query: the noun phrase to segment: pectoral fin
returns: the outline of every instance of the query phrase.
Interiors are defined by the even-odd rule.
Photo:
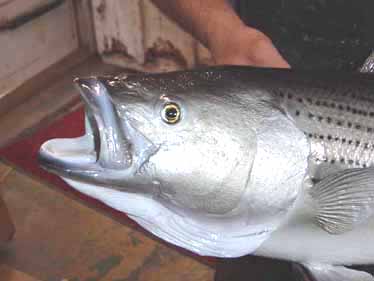
[[[336,266],[321,264],[302,264],[308,270],[307,276],[311,276],[310,280],[317,281],[374,281],[374,279],[372,275],[366,272],[357,270],[349,269],[343,266]]]
[[[352,230],[353,228],[366,222],[369,217],[374,213],[374,168],[361,168],[359,169],[347,169],[331,175],[323,179],[311,188],[310,193],[313,203],[315,221],[318,225],[331,234],[340,234]]]

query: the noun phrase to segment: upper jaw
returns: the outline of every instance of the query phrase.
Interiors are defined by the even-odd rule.
[[[66,139],[56,139],[48,141],[41,146],[38,157],[41,166],[46,169],[63,177],[102,184],[120,185],[124,179],[133,179],[140,169],[157,150],[154,145],[131,125],[128,120],[121,119],[118,115],[115,106],[108,90],[99,79],[93,77],[84,79],[75,79],[74,81],[80,93],[85,105],[86,113],[85,122],[86,128],[86,132],[84,136],[78,138]]]
[[[96,145],[98,150],[99,148],[98,159],[97,159],[101,166],[113,169],[121,169],[129,167],[132,161],[131,149],[131,145],[130,141],[125,133],[126,128],[123,128],[107,89],[98,79],[94,78],[80,79],[78,78],[74,81],[80,91],[83,100],[88,110],[87,118],[92,127],[96,128],[95,135],[99,134],[99,138],[100,144]]]

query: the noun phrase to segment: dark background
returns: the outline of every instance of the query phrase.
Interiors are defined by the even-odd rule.
[[[369,55],[374,47],[374,0],[248,0],[242,0],[235,3],[236,8],[241,17],[247,24],[260,30],[268,35],[281,53],[293,68],[306,69],[357,70]]]
[[[374,0],[250,0],[231,0],[231,2],[245,23],[260,30],[270,37],[277,48],[293,68],[300,69],[357,71],[361,66],[374,48]],[[234,259],[220,259],[217,268],[216,281],[224,281],[228,280],[237,281],[253,280],[262,281],[302,280],[301,276],[297,275],[290,262],[250,256]],[[355,266],[356,269],[374,273],[374,266]]]

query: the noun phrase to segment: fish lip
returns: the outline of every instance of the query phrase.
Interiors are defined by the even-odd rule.
[[[123,177],[126,178],[135,177],[148,161],[151,156],[158,151],[158,148],[129,123],[131,123],[130,118],[120,118],[114,103],[108,93],[107,97],[109,102],[105,106],[111,106],[110,114],[115,115],[117,125],[116,130],[122,133],[128,146],[124,147],[126,153],[130,155],[131,161],[125,162],[119,162],[114,165],[110,165],[100,159],[103,146],[101,142],[103,138],[102,128],[100,129],[98,122],[98,111],[100,111],[101,101],[95,102],[87,101],[87,97],[87,93],[83,93],[78,84],[85,107],[85,119],[86,131],[84,135],[80,137],[67,139],[56,139],[50,140],[42,144],[37,157],[40,166],[46,170],[59,176],[85,182],[97,183],[101,182],[106,185],[101,178],[109,179],[111,177],[112,182],[119,182],[119,178]],[[75,84],[84,83],[89,86],[96,87],[100,86],[101,81],[98,78],[92,77],[87,79],[75,79]],[[107,113],[105,118],[109,118]],[[93,99],[96,97],[88,97]]]
[[[122,153],[132,157],[132,153],[128,137],[120,126],[120,121],[112,101],[105,87],[99,77],[89,77],[87,78],[74,78],[74,84],[80,94],[84,104],[85,114],[85,134],[79,137],[71,138],[52,139],[42,144],[39,151],[37,158],[41,167],[59,176],[63,176],[76,179],[83,178],[83,174],[91,174],[101,172],[106,169],[113,169],[122,170],[131,169],[132,161],[115,161],[118,159],[102,154],[117,154]],[[114,141],[121,142],[120,137],[126,138],[126,143],[129,147],[117,147]],[[113,145],[108,145],[101,143],[108,139],[108,135],[117,137],[112,139]],[[108,125],[109,129],[107,131],[104,125]],[[117,150],[123,148],[121,152]],[[101,159],[107,156],[106,159]],[[113,152],[116,148],[117,151]]]
[[[73,170],[74,172],[74,170],[78,171],[84,169],[88,170],[82,166],[83,167],[75,167],[73,168],[66,163],[62,160],[57,158],[55,158],[48,153],[44,150],[40,150],[37,157],[38,162],[41,167],[45,170],[49,172],[57,175],[61,177],[63,177],[80,180],[79,176],[74,176]]]
[[[102,169],[98,163],[98,153],[95,148],[94,137],[87,133],[80,137],[68,139],[53,139],[43,143],[39,150],[37,157],[39,165],[44,169],[59,176],[64,176],[70,178],[76,178],[79,176],[71,176],[79,171],[94,172]]]
[[[124,166],[131,166],[132,162],[131,140],[128,139],[128,130],[122,126],[121,121],[110,93],[106,85],[106,81],[102,78],[96,77],[89,77],[87,78],[78,78],[74,79],[74,83],[81,95],[82,100],[86,106],[86,124],[91,123],[88,127],[95,137],[96,145],[101,148],[97,154],[98,160],[102,166],[113,169],[123,169]],[[95,131],[91,131],[94,126]]]
[[[39,150],[37,157],[38,162],[41,167],[46,170],[61,177],[89,183],[105,184],[102,177],[110,178],[111,177],[105,174],[113,174],[113,170],[115,177],[111,179],[114,183],[121,176],[131,177],[136,174],[138,167],[142,167],[145,163],[146,159],[137,159],[129,166],[125,166],[121,169],[114,169],[102,166],[100,162],[94,141],[94,136],[89,131],[91,130],[90,125],[86,123],[87,129],[85,135],[76,138],[62,139],[53,139],[43,143]],[[143,160],[142,162],[138,160]]]
[[[41,147],[37,156],[38,161],[40,166],[47,171],[52,173],[65,179],[69,179],[91,184],[105,186],[119,190],[128,189],[128,183],[138,184],[140,181],[144,187],[144,180],[147,181],[147,174],[144,174],[143,169],[151,156],[158,151],[158,147],[152,144],[148,149],[143,149],[139,156],[137,152],[134,155],[134,160],[131,166],[125,167],[121,170],[117,169],[111,169],[101,166],[99,161],[98,161],[94,150],[93,137],[86,133],[84,136],[70,139],[55,139],[45,142]],[[71,142],[86,140],[90,140],[91,150],[87,149],[88,147],[83,147],[83,152],[86,148],[86,152],[91,151],[91,156],[89,152],[78,155],[85,158],[85,160],[81,158],[76,162],[70,160],[63,157],[62,154],[69,152],[66,150],[60,150],[55,146],[59,143],[66,144],[66,141]],[[129,189],[128,192],[138,192],[140,191]],[[138,175],[145,177],[143,182],[138,176]],[[144,193],[148,190],[144,189]]]

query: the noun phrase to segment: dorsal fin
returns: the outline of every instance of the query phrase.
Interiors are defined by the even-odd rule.
[[[374,73],[374,50],[369,57],[366,60],[360,70],[360,72],[365,73]]]

